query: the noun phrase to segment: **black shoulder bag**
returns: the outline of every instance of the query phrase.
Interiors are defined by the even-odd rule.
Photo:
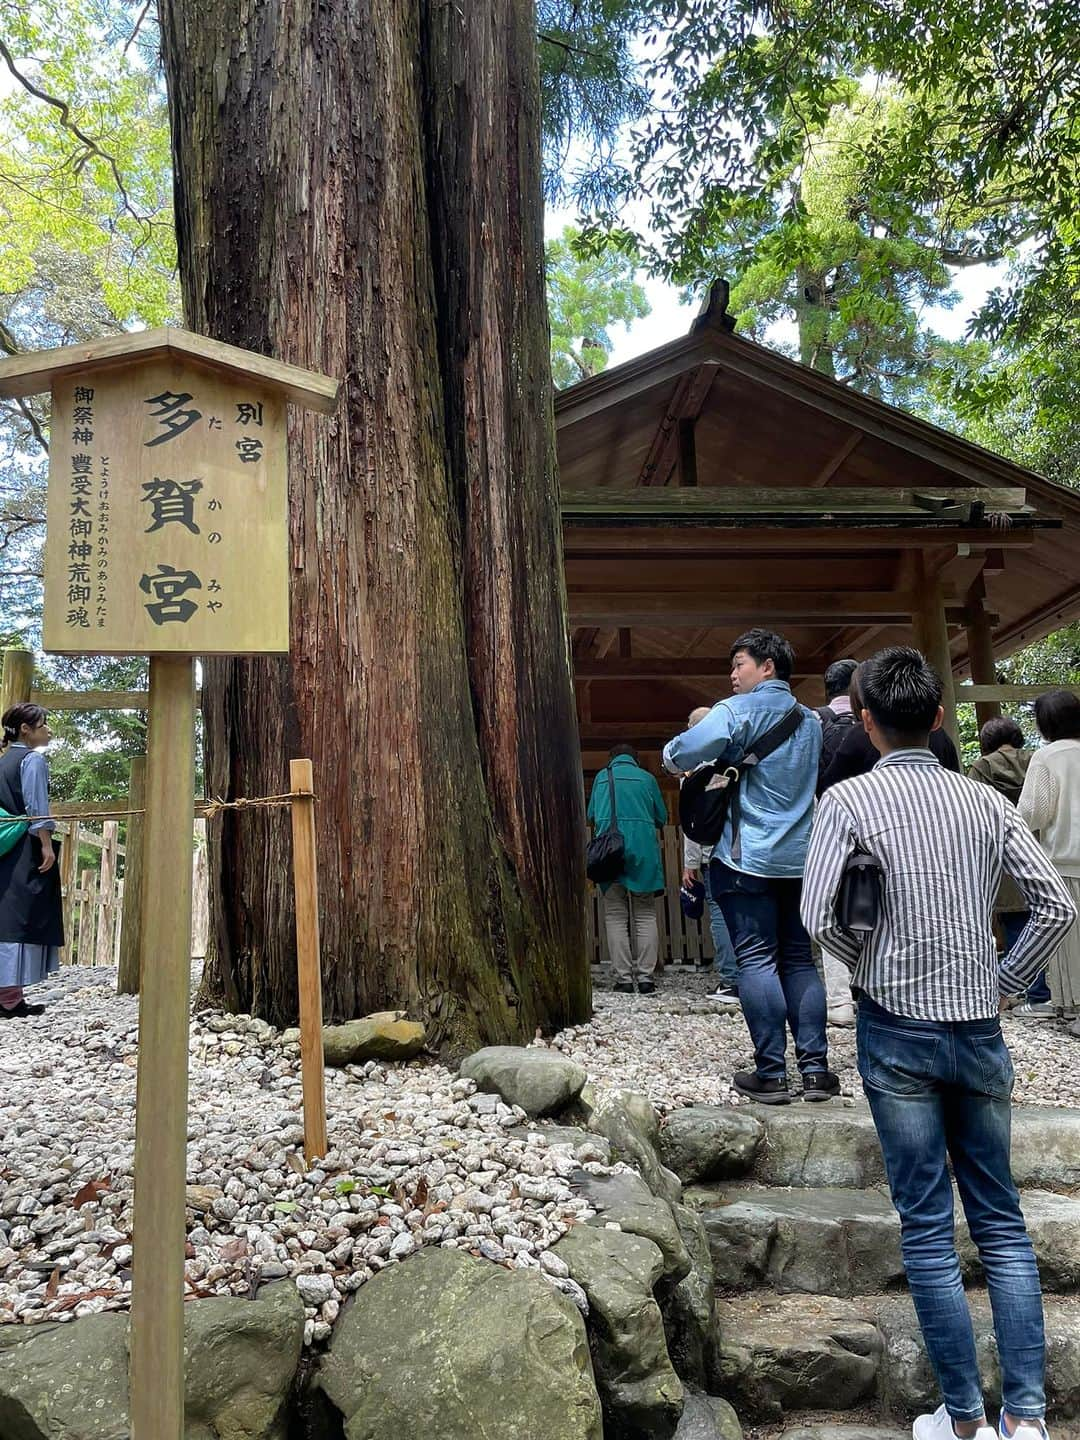
[[[683,781],[679,801],[680,823],[685,834],[690,840],[703,846],[714,846],[721,838],[730,812],[732,827],[732,858],[737,859],[740,853],[739,840],[740,807],[739,788],[743,775],[794,735],[805,717],[800,705],[796,703],[781,719],[768,729],[738,763],[726,766],[716,763],[703,765]]]
[[[845,865],[835,904],[836,921],[841,928],[853,934],[867,934],[875,931],[880,918],[884,872],[881,862],[857,841],[853,851]]]
[[[614,882],[623,871],[625,862],[625,842],[623,834],[617,827],[616,793],[610,765],[607,770],[611,807],[611,816],[608,826],[590,841],[586,853],[586,869],[588,878],[595,883]]]

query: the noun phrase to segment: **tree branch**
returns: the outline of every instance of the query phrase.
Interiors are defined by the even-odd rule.
[[[57,110],[60,114],[62,126],[75,136],[86,148],[88,153],[96,156],[107,162],[112,172],[125,208],[132,217],[141,223],[147,223],[146,218],[138,213],[132,204],[121,176],[116,160],[82,129],[72,117],[67,103],[41,89],[19,70],[7,45],[0,38],[0,55],[13,77],[28,93]]]

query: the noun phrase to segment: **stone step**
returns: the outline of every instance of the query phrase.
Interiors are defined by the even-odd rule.
[[[769,1432],[769,1440],[911,1440],[911,1426],[880,1425],[871,1423],[839,1423],[809,1417],[800,1423],[790,1416],[785,1419],[783,1427]]]
[[[718,1302],[719,1378],[723,1392],[744,1421],[778,1421],[792,1411],[807,1409],[838,1411],[872,1407],[884,1418],[900,1421],[941,1402],[911,1304],[907,1297],[864,1297],[855,1300],[759,1292]],[[1046,1300],[1048,1412],[1053,1420],[1070,1420],[1080,1415],[1080,1298],[1048,1296]],[[987,1406],[1000,1404],[999,1378],[988,1302],[984,1293],[969,1295],[975,1325],[982,1380]]]
[[[882,1156],[868,1107],[862,1102],[831,1101],[812,1105],[798,1104],[783,1107],[752,1105],[744,1109],[763,1123],[767,1135],[755,1158],[751,1176],[761,1183],[783,1186],[833,1186],[859,1188],[876,1185],[885,1180]],[[1020,1188],[1072,1189],[1080,1187],[1080,1109],[1020,1106],[1012,1110],[1012,1162],[1014,1178]]]
[[[849,1297],[904,1287],[899,1220],[884,1187],[861,1190],[836,1187],[786,1189],[729,1183],[686,1190],[686,1202],[698,1211],[707,1232],[717,1287],[727,1290],[745,1290],[764,1285],[778,1291]],[[1045,1291],[1067,1294],[1080,1288],[1080,1197],[1030,1189],[1022,1193],[1022,1203]],[[958,1204],[957,1246],[965,1279],[978,1282],[982,1269]]]

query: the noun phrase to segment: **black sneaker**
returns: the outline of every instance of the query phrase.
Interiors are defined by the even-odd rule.
[[[789,1104],[791,1099],[786,1079],[767,1079],[760,1077],[755,1071],[735,1072],[733,1079],[734,1088],[742,1094],[766,1104]]]
[[[635,993],[635,988],[633,984],[629,982],[616,982],[613,987],[614,992],[622,994],[631,994]]]
[[[803,1077],[803,1101],[823,1101],[839,1096],[841,1088],[839,1078],[834,1072],[825,1071],[812,1073]]]
[[[0,1007],[0,1018],[24,1018],[38,1016],[45,1012],[45,1005],[31,1004],[22,999],[14,1007],[7,1009]]]
[[[721,982],[713,992],[710,992],[709,998],[726,1001],[739,1002],[739,993],[737,987],[726,982]]]
[[[653,981],[649,980],[642,980],[638,982],[638,993],[647,995],[655,993],[657,987]]]

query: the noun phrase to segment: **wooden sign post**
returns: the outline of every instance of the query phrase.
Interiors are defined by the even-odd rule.
[[[290,762],[290,781],[293,794],[292,819],[300,1032],[305,1156],[309,1163],[326,1156],[327,1145],[317,880],[312,761],[308,759],[295,759]]]
[[[283,653],[289,649],[288,530],[285,413],[287,400],[329,414],[336,406],[338,382],[182,330],[157,330],[0,361],[0,394],[19,398],[52,389],[52,416],[47,512],[44,649],[63,654],[147,654],[150,658],[139,1055],[136,1112],[134,1250],[131,1332],[131,1433],[135,1440],[183,1440],[183,1322],[194,747],[194,656]]]

